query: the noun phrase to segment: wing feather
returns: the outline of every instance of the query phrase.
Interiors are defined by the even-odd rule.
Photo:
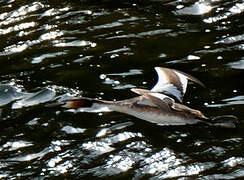
[[[161,93],[159,93],[153,92],[149,90],[133,88],[134,89],[130,89],[134,92],[141,95],[147,99],[151,102],[158,107],[163,110],[169,110],[173,104],[174,102],[175,101],[171,98]]]
[[[173,98],[178,102],[182,103],[185,92],[186,92],[188,80],[190,80],[204,87],[203,83],[194,77],[183,72],[177,70],[159,67],[155,67],[158,77],[158,80],[154,87],[151,90],[151,91],[156,92],[163,93]]]

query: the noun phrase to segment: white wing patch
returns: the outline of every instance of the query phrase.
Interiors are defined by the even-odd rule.
[[[177,70],[159,67],[155,67],[158,77],[158,80],[154,87],[149,91],[150,90],[139,90],[138,93],[136,89],[132,90],[133,91],[139,94],[150,93],[150,91],[153,93],[161,93],[171,98],[172,98],[178,102],[182,103],[185,92],[186,92],[188,80],[190,80],[204,87],[203,83],[201,82],[197,79],[193,77],[192,76]],[[158,97],[156,98],[160,99],[163,97]]]
[[[164,93],[166,93],[173,96],[174,97],[180,102],[182,102],[182,94],[180,90],[175,86],[172,84],[165,84],[165,85],[161,92]]]
[[[156,92],[161,92],[165,89],[165,85],[168,84],[167,75],[164,70],[163,72],[159,67],[155,67],[156,73],[157,71],[158,79],[158,80],[154,87],[150,90]]]
[[[152,91],[155,92],[163,93],[172,97],[182,103],[184,94],[185,94],[187,87],[188,79],[192,80],[198,83],[201,82],[189,75],[176,70],[165,68],[159,67],[155,67],[158,77],[158,80],[154,87],[150,90]]]
[[[178,72],[176,72],[177,76],[178,76],[182,86],[183,92],[183,94],[185,94],[187,87],[188,80],[186,76]]]
[[[155,69],[158,75],[158,81],[155,86],[151,89],[151,91],[156,92],[165,93],[174,97],[180,102],[182,102],[183,96],[186,91],[187,83],[188,82],[187,77],[180,73],[176,71],[170,69],[157,67]]]

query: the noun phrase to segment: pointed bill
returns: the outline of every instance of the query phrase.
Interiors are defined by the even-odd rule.
[[[181,103],[182,103],[185,92],[186,92],[188,80],[190,80],[202,86],[204,86],[202,82],[192,76],[177,70],[159,67],[155,67],[155,69],[158,75],[158,81],[155,86],[150,91],[163,93],[173,98]]]

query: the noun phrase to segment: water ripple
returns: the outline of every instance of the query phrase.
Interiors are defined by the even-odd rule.
[[[217,22],[226,20],[232,16],[237,15],[238,15],[244,11],[244,5],[242,1],[238,1],[239,0],[235,1],[231,1],[223,4],[224,6],[222,7],[221,5],[216,8],[215,10],[217,13],[218,14],[212,17],[209,17],[203,20],[204,22],[209,23],[215,23]],[[228,22],[223,22],[223,24],[230,22],[231,21],[226,21]],[[226,8],[227,5],[231,7]]]
[[[12,109],[18,109],[24,107],[32,106],[35,105],[49,101],[53,99],[55,95],[55,92],[51,90],[47,89],[42,90],[36,93],[32,93],[22,92],[21,89],[19,89],[16,87],[12,85],[0,84],[0,98],[1,96],[0,106],[6,105],[7,104],[13,101],[17,101],[12,104]]]
[[[243,105],[244,103],[244,96],[242,95],[238,96],[235,96],[230,98],[224,99],[222,101],[223,103],[207,104],[205,105],[208,107],[221,107],[233,105]]]
[[[238,43],[236,42],[243,41],[244,39],[244,35],[235,35],[237,36],[233,36],[227,37],[221,40],[215,42],[215,44],[221,44],[219,43],[227,44]]]
[[[0,29],[0,35],[3,35],[14,32],[14,31],[18,31],[17,32],[22,30],[27,29],[34,27],[35,27],[36,23],[35,25],[35,22],[25,22],[27,23],[22,23],[18,25],[12,26],[14,27],[9,27],[4,29]]]
[[[215,166],[215,164],[213,163],[196,163],[190,164],[186,166],[184,164],[188,161],[188,157],[184,157],[184,159],[177,157],[175,153],[170,149],[166,148],[165,148],[161,151],[156,153],[149,157],[145,159],[143,163],[143,167],[140,168],[140,175],[135,177],[134,179],[140,179],[143,173],[144,175],[149,174],[153,176],[149,179],[160,179],[175,178],[183,176],[192,176],[197,175],[202,172]]]
[[[183,15],[202,15],[210,12],[212,8],[211,5],[206,2],[202,1],[204,2],[197,2],[190,6],[191,7],[187,7],[181,8],[182,9],[175,11],[178,13],[176,14]],[[179,8],[179,4],[177,7]]]
[[[0,19],[4,21],[2,21],[0,22],[0,26],[13,24],[23,20],[24,19],[29,17],[26,15],[30,15],[29,14],[37,11],[45,7],[42,3],[38,2],[33,2],[32,4],[28,5],[21,6],[19,9],[6,13],[4,13],[0,14]]]
[[[207,89],[199,89],[190,84],[186,100],[193,108],[197,108],[212,117],[222,113],[233,113],[242,119],[242,108],[244,100],[242,83],[243,71],[243,61],[242,52],[244,48],[243,21],[244,4],[242,0],[224,1],[192,0],[136,1],[122,0],[115,3],[110,0],[101,2],[81,1],[30,1],[5,0],[0,2],[0,119],[1,123],[0,146],[0,179],[46,179],[55,177],[59,179],[105,179],[109,178],[132,179],[226,179],[243,178],[243,166],[242,145],[243,140],[242,125],[235,130],[221,129],[213,129],[205,126],[159,127],[139,121],[132,117],[114,113],[89,113],[81,109],[73,112],[45,107],[45,103],[57,99],[61,100],[71,96],[84,96],[111,99],[121,99],[131,96],[128,89],[135,87],[150,88],[156,80],[153,70],[155,66],[174,68],[189,73],[206,82]]]
[[[33,143],[21,140],[18,141],[10,142],[5,143],[1,148],[0,146],[0,151],[13,151],[18,150],[22,148],[31,146],[35,145]]]
[[[244,59],[241,59],[241,60],[233,62],[228,63],[227,65],[232,68],[235,69],[244,69]]]

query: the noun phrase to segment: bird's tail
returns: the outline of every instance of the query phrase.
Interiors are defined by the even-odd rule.
[[[58,101],[54,102],[55,103],[51,103],[45,106],[50,107],[62,107],[72,109],[79,109],[80,111],[89,112],[100,112],[111,111],[109,108],[109,107],[111,103],[104,101],[89,98],[82,97],[78,98],[71,98]]]
[[[210,125],[218,127],[230,128],[234,128],[237,127],[238,123],[239,124],[238,118],[236,116],[230,115],[224,115],[222,116],[218,116],[213,118],[209,121],[208,122]]]

